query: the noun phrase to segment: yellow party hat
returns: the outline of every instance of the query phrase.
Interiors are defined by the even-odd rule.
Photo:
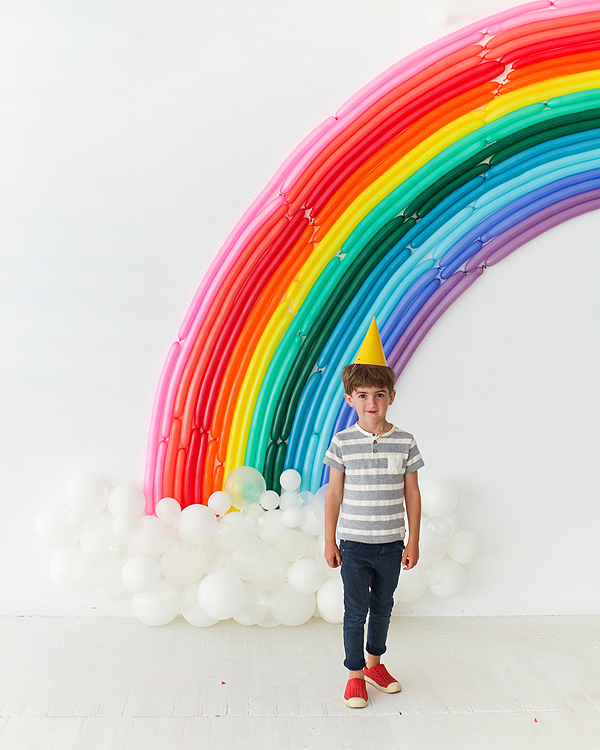
[[[367,364],[372,365],[387,366],[385,355],[381,341],[375,317],[373,318],[367,333],[355,359],[354,364]]]

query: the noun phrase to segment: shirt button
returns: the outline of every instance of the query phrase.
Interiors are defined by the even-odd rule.
[[[377,453],[377,449],[374,448],[373,451],[375,453]]]
[[[373,443],[376,444],[377,444],[377,440],[374,440]]]

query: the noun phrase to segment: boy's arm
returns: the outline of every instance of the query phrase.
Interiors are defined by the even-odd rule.
[[[325,543],[324,552],[325,559],[328,565],[333,568],[338,567],[341,563],[341,557],[336,540],[336,530],[339,513],[343,497],[343,493],[345,474],[337,469],[331,468],[329,483],[325,499],[324,512],[324,528],[325,526],[324,539]]]
[[[416,471],[405,475],[404,479],[405,483],[404,491],[405,497],[405,503],[409,534],[402,561],[404,569],[408,570],[412,568],[416,565],[419,558],[419,542],[421,511],[421,499],[417,476],[418,472]]]

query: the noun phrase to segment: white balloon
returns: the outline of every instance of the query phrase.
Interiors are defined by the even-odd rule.
[[[326,581],[320,588],[317,594],[317,607],[322,618],[328,622],[333,623],[341,623],[343,620],[344,609],[343,602],[343,586],[340,578],[333,578]]]
[[[286,584],[280,581],[274,581],[268,586],[257,586],[253,584],[247,584],[244,611],[252,623],[264,627],[274,627],[280,624],[292,613],[294,601],[294,594]]]
[[[82,554],[75,560],[73,568],[73,580],[76,588],[88,591],[96,591],[102,586],[102,572],[100,562],[97,557],[82,552]]]
[[[74,510],[88,516],[96,515],[102,512],[107,505],[109,493],[107,485],[101,477],[91,474],[82,474],[73,478],[68,484],[66,489],[65,498],[68,505]]]
[[[179,534],[185,542],[196,545],[211,537],[217,526],[217,520],[214,512],[206,506],[199,504],[192,504],[182,510],[179,519],[178,528]]]
[[[425,594],[427,590],[427,582],[420,561],[417,566],[409,571],[402,571],[399,584],[394,595],[394,599],[396,603],[409,603],[415,601]]]
[[[161,572],[165,579],[178,586],[188,586],[199,580],[203,573],[202,569],[196,557],[196,547],[182,542],[178,547],[163,554],[160,560],[159,567]]]
[[[297,507],[287,507],[283,512],[282,520],[287,527],[292,528],[298,527],[302,521],[302,511]]]
[[[291,613],[293,609],[294,597],[293,593],[288,585],[282,582],[278,581],[269,591],[270,618],[266,618],[258,625],[265,626],[269,626],[281,624]]]
[[[102,583],[99,592],[100,596],[111,601],[117,601],[126,599],[131,596],[131,591],[126,588],[123,582],[122,577],[123,563],[113,559],[109,559],[102,562],[101,569],[101,577]]]
[[[120,539],[126,539],[134,533],[136,528],[136,520],[129,516],[119,516],[113,517],[112,526],[113,533]]]
[[[313,508],[315,512],[316,517],[322,522],[324,521],[324,508],[325,496],[328,488],[328,484],[324,484],[315,494],[312,502]]]
[[[218,622],[218,620],[209,616],[205,613],[197,602],[182,613],[185,620],[190,624],[196,627],[210,627]]]
[[[422,512],[427,516],[438,515],[449,515],[456,509],[458,502],[458,495],[457,491],[451,483],[445,480],[436,479],[438,480],[428,480],[422,481],[421,486]]]
[[[279,506],[280,498],[278,493],[272,490],[268,490],[262,494],[260,498],[260,505],[267,511],[274,510]]]
[[[463,590],[466,584],[466,574],[464,568],[452,559],[445,559],[438,563],[440,569],[442,578],[438,583],[429,585],[429,589],[433,595],[439,598],[449,598],[457,595]]]
[[[260,538],[268,544],[274,545],[281,534],[286,528],[283,519],[283,511],[279,510],[271,510],[266,512],[262,518],[258,522],[258,534]]]
[[[142,623],[153,626],[161,626],[169,623],[176,617],[177,612],[165,605],[161,598],[159,590],[157,589],[153,591],[141,593],[134,593],[132,597],[132,608],[135,615]]]
[[[180,598],[182,611],[183,612],[191,608],[198,603],[198,595],[199,583],[198,581],[182,588]]]
[[[153,557],[158,557],[164,552],[167,540],[166,529],[162,522],[154,516],[142,516],[137,521],[135,532],[127,539],[127,544],[129,548],[134,555],[143,555]]]
[[[244,510],[244,514],[250,519],[255,522],[259,522],[257,521],[264,516],[265,512],[264,508],[258,503],[253,503],[249,508]]]
[[[113,516],[126,516],[132,518],[136,518],[140,516],[144,513],[146,501],[143,492],[135,487],[125,484],[121,484],[114,488],[110,493],[108,497],[108,509]]]
[[[437,545],[432,553],[426,554],[420,551],[419,563],[424,569],[442,560],[446,555],[448,548],[448,542],[442,542]]]
[[[245,593],[244,606],[233,618],[241,624],[256,625],[264,621],[270,614],[270,593],[268,589],[250,582],[244,583]]]
[[[299,472],[293,469],[286,469],[280,476],[280,483],[283,490],[291,492],[297,491],[301,484],[301,476]]]
[[[324,523],[318,519],[314,511],[312,504],[309,504],[302,507],[302,520],[300,524],[300,529],[307,534],[313,536],[318,536],[324,533]]]
[[[227,554],[212,538],[201,543],[196,549],[195,553],[196,559],[202,572],[207,573],[215,572],[222,569],[225,565],[227,561]]]
[[[35,532],[39,539],[48,546],[58,548],[70,547],[76,544],[79,538],[80,528],[78,521],[83,520],[65,502],[44,508],[37,517],[35,524]]]
[[[212,493],[208,500],[208,507],[217,515],[224,515],[228,511],[232,504],[232,500],[226,492],[222,491],[218,491],[213,493]]]
[[[132,592],[137,593],[143,593],[151,591],[155,589],[159,583],[160,575],[159,566],[154,558],[142,555],[137,555],[132,557],[124,564],[122,575],[124,585]]]
[[[123,539],[116,536],[113,530],[113,517],[107,513],[104,513],[88,518],[84,524],[80,534],[80,544],[84,552],[101,557],[110,557],[120,552],[123,548],[125,543]]]
[[[457,531],[450,539],[448,545],[448,556],[457,563],[464,565],[471,563],[476,558],[480,551],[481,545],[477,536],[472,532],[466,529]]]
[[[309,537],[301,532],[294,529],[287,528],[278,537],[275,543],[275,548],[278,554],[285,560],[289,562],[293,562],[300,559],[307,553],[308,549],[307,541]]]
[[[171,497],[165,497],[160,499],[156,505],[156,516],[161,519],[168,513],[173,513],[179,515],[181,512],[181,507],[178,501]]]
[[[294,593],[292,610],[288,616],[282,622],[283,625],[292,627],[299,626],[305,623],[313,617],[316,607],[316,597],[314,593],[302,594]]]
[[[271,550],[267,544],[260,539],[255,538],[244,540],[233,552],[231,556],[230,563],[231,571],[243,580],[250,581],[256,581],[265,577],[266,570],[271,559]]]
[[[302,491],[299,496],[302,506],[303,507],[312,505],[314,498],[314,494],[309,491]]]
[[[231,551],[238,547],[244,540],[255,536],[258,522],[253,519],[247,517],[246,513],[238,512],[232,512],[221,518],[213,533],[214,540],[225,550]]]
[[[456,512],[452,512],[454,513],[448,514],[448,516],[449,517],[452,523],[454,532],[455,533],[461,528],[461,524],[459,516]]]
[[[445,574],[444,569],[439,562],[434,563],[425,569],[425,577],[427,581],[428,585],[436,585],[442,582]]]
[[[169,611],[173,611],[177,614],[181,614],[182,610],[182,602],[185,589],[165,579],[161,579],[156,590],[158,592],[160,600],[164,607]]]
[[[453,533],[454,529],[451,519],[447,516],[439,514],[430,516],[429,517],[426,522],[426,526],[433,536],[438,542],[444,542],[449,540]]]
[[[291,564],[288,574],[288,583],[292,590],[300,594],[307,594],[316,592],[322,585],[324,576],[319,566],[315,560],[307,559],[300,559]]]
[[[284,491],[281,495],[279,505],[282,510],[285,510],[289,508],[295,508],[299,509],[301,507],[302,503],[299,493],[292,491]]]
[[[198,600],[201,607],[209,616],[220,620],[232,617],[239,611],[244,604],[245,596],[245,589],[242,580],[229,571],[222,570],[210,573],[201,581],[198,593]]]
[[[252,620],[247,613],[245,607],[243,607],[233,616],[233,620],[239,624],[245,626],[252,626],[256,624]]]

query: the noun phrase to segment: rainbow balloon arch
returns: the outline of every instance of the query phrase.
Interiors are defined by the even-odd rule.
[[[174,497],[182,507],[206,502],[232,469],[245,464],[259,470],[273,490],[283,469],[294,468],[303,476],[303,490],[316,491],[328,478],[321,462],[333,433],[352,423],[352,411],[344,404],[340,367],[353,360],[373,316],[377,321],[388,361],[398,376],[435,322],[484,272],[526,242],[563,221],[600,207],[600,0],[535,0],[464,28],[408,56],[358,92],[299,145],[244,214],[213,261],[190,306],[161,373],[151,419],[144,490],[148,515],[162,497]]]

